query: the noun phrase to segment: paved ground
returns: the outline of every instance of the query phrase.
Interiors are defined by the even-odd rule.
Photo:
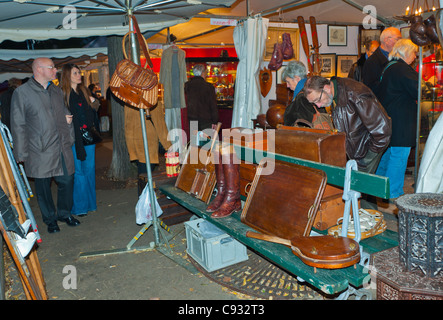
[[[97,189],[98,211],[80,219],[82,225],[72,228],[60,222],[61,233],[48,234],[44,225],[41,221],[40,214],[35,198],[31,199],[30,203],[39,226],[42,241],[38,246],[37,252],[41,265],[50,300],[107,300],[112,299],[125,300],[129,299],[192,300],[234,300],[251,298],[227,289],[211,281],[200,273],[193,274],[156,250],[119,253],[84,258],[79,255],[119,249],[124,250],[129,242],[142,228],[135,223],[135,208],[138,198],[136,181],[120,182],[106,181],[103,176],[112,156],[112,141],[108,140],[97,146]],[[172,241],[174,257],[186,259],[186,239],[183,223],[172,227],[170,235],[176,235]],[[384,212],[390,229],[397,230],[396,207],[385,204]],[[133,245],[148,247],[153,241],[153,229],[151,228]],[[66,276],[74,275],[73,270],[77,276],[74,288],[66,288]],[[24,294],[14,291],[11,299],[24,299]]]

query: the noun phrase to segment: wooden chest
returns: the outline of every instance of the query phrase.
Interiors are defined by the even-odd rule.
[[[286,155],[336,166],[345,167],[346,165],[345,133],[334,132],[323,130],[280,126],[278,130],[275,131],[275,153]],[[272,141],[268,144],[272,145]]]

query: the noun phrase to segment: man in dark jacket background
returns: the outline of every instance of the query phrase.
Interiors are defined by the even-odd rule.
[[[24,164],[26,175],[35,179],[35,186],[37,199],[44,223],[48,226],[48,232],[52,233],[60,231],[56,220],[65,222],[70,226],[76,226],[81,223],[71,216],[71,210],[73,203],[74,160],[72,150],[74,142],[74,135],[71,115],[65,104],[62,90],[52,82],[56,77],[57,70],[52,60],[48,58],[36,58],[32,64],[33,76],[24,84],[15,90],[12,97],[11,112],[11,129],[14,145],[13,149],[15,160]],[[57,185],[57,206],[55,206],[51,192],[51,182],[53,178]]]
[[[379,42],[375,40],[373,40],[365,43],[364,48],[365,46],[365,51],[358,60],[359,61],[355,62],[352,66],[347,77],[361,82],[363,77],[363,68],[366,61],[375,51],[379,46]]]
[[[198,121],[198,130],[211,129],[213,124],[217,124],[219,117],[216,96],[214,86],[206,81],[206,67],[202,64],[196,64],[193,68],[194,77],[185,83],[185,93],[188,119],[190,123],[190,128],[193,129],[192,122],[194,121]]]
[[[398,40],[402,38],[401,32],[398,28],[392,27],[384,29],[380,36],[380,46],[374,52],[366,61],[363,67],[362,82],[367,86],[373,91],[376,96],[378,96],[378,88],[380,81],[380,77],[383,69],[388,62],[388,58],[389,54],[394,46]]]

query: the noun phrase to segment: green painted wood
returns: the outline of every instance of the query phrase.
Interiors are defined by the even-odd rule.
[[[326,294],[332,295],[346,290],[350,284],[357,287],[361,286],[369,279],[367,271],[362,266],[358,265],[342,269],[331,270],[319,269],[315,272],[313,267],[308,266],[295,256],[289,248],[285,246],[277,244],[246,237],[246,231],[253,229],[244,224],[240,220],[240,212],[233,213],[231,216],[220,219],[213,219],[210,214],[205,212],[207,205],[203,202],[195,198],[170,184],[164,184],[157,187],[161,192],[200,217],[209,221],[225,232],[271,261],[286,271],[303,279]]]
[[[384,232],[378,235],[368,238],[361,240],[360,244],[367,253],[371,254],[392,248],[399,245],[398,237],[398,233],[394,231],[390,230],[385,230]]]
[[[302,159],[274,153],[235,145],[233,146],[239,159],[242,160],[258,164],[263,158],[268,158],[275,159],[297,164],[322,170],[327,174],[327,179],[328,183],[336,186],[343,187],[345,180],[345,168],[330,165]],[[355,191],[365,194],[369,194],[381,198],[388,199],[390,194],[389,187],[389,178],[353,170],[351,174],[351,183],[350,188]]]

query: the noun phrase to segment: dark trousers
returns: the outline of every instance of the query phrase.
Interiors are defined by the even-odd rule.
[[[376,153],[369,150],[366,156],[358,161],[358,170],[364,172],[368,173],[375,174],[379,163],[384,152]],[[377,199],[375,196],[364,194],[360,202],[361,208],[366,209],[378,210]]]
[[[73,195],[74,175],[68,175],[67,172],[63,157],[62,160],[64,175],[46,178],[35,178],[35,187],[37,200],[42,215],[43,221],[46,225],[48,225],[57,221],[57,219],[64,219],[70,217],[73,204]],[[53,178],[57,186],[57,207],[55,207],[51,190],[51,182]]]

